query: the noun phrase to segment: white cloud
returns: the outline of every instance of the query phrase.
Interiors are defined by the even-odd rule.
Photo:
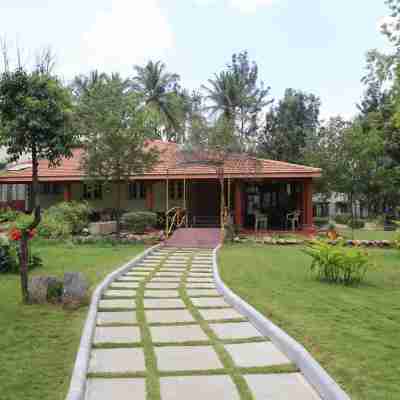
[[[88,69],[96,68],[107,71],[119,71],[132,74],[132,64],[142,63],[149,59],[165,58],[167,53],[174,45],[174,37],[172,29],[158,4],[157,0],[142,0],[136,1],[112,0],[108,11],[102,11],[97,14],[93,23],[83,35],[83,46],[84,63]]]
[[[233,8],[241,12],[246,14],[255,13],[259,8],[271,6],[275,0],[194,0],[197,5],[202,6],[208,6],[220,2],[226,3]]]

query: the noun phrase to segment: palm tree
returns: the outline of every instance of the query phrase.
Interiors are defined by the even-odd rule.
[[[144,99],[145,105],[155,109],[163,118],[167,126],[165,127],[169,130],[173,130],[176,138],[179,134],[181,130],[181,121],[182,102],[183,96],[180,95],[179,79],[179,75],[167,72],[165,64],[160,61],[155,62],[149,61],[144,67],[137,65],[133,66],[137,75],[133,79],[133,86],[134,90],[142,94]],[[168,140],[172,136],[168,135]]]

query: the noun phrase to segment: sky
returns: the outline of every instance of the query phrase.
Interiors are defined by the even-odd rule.
[[[133,76],[133,64],[142,64],[151,59],[165,62],[169,71],[180,74],[182,86],[192,89],[198,88],[222,69],[230,60],[233,53],[248,50],[250,59],[258,63],[260,77],[271,90],[271,98],[279,100],[287,87],[313,93],[321,98],[322,104],[321,114],[323,118],[339,115],[349,118],[356,113],[356,105],[364,91],[360,80],[365,71],[365,55],[370,48],[387,49],[386,39],[379,33],[378,22],[389,13],[383,0],[98,0],[0,0],[0,36],[8,42],[11,56],[16,45],[20,48],[25,63],[32,63],[38,50],[49,46],[56,55],[56,71],[67,81],[77,75],[95,69],[108,72],[119,72],[124,76]]]

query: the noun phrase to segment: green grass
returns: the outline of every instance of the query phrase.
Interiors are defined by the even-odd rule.
[[[222,278],[234,291],[304,345],[350,395],[353,400],[392,400],[400,398],[399,378],[400,374],[400,252],[393,250],[374,250],[370,252],[372,259],[380,266],[368,274],[366,282],[358,287],[344,287],[314,281],[309,273],[310,258],[301,252],[301,247],[290,247],[246,245],[224,246],[220,254],[220,266]]]
[[[48,305],[39,305],[25,306],[21,304],[18,275],[0,275],[0,291],[1,295],[0,316],[0,399],[5,400],[63,400],[67,392],[73,365],[87,311],[86,307],[73,311],[63,310],[60,306]],[[33,244],[44,261],[44,266],[33,273],[39,275],[44,274],[62,277],[65,271],[79,271],[84,273],[93,288],[110,272],[144,250],[144,246],[133,246],[101,247],[96,245],[76,246],[65,244],[46,244],[42,242]]]
[[[395,231],[373,230],[358,229],[354,231],[354,239],[359,240],[395,240],[400,233]],[[339,229],[339,234],[348,239],[352,239],[352,229]]]

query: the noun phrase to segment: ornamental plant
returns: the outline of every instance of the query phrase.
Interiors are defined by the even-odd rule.
[[[303,251],[312,258],[310,269],[312,274],[319,280],[337,284],[352,285],[361,283],[365,277],[366,273],[370,269],[372,265],[369,260],[369,256],[366,251],[358,248],[346,248],[342,243],[336,246],[332,246],[324,241],[314,241]]]

